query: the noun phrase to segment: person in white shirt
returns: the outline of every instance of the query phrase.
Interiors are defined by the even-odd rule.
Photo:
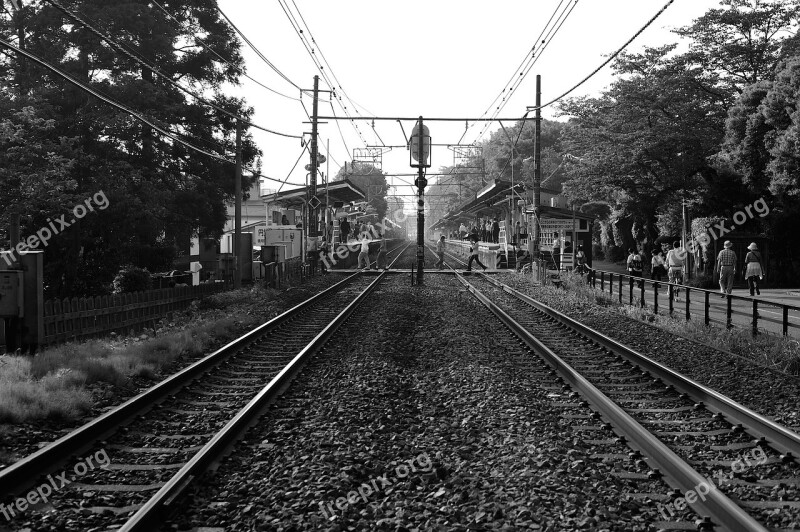
[[[358,256],[358,268],[369,269],[369,241],[366,234],[362,232],[362,238],[360,252]]]
[[[654,280],[660,282],[663,276],[666,272],[665,260],[662,251],[659,249],[653,249],[652,257],[651,262],[651,280]]]
[[[667,254],[665,262],[668,269],[668,279],[670,283],[677,284],[683,284],[683,274],[684,260],[686,253],[681,247],[681,243],[678,241],[673,241],[673,248]],[[679,289],[675,289],[675,297],[677,298],[679,293]]]

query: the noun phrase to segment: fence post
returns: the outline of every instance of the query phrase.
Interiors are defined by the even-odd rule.
[[[642,280],[638,282],[640,282],[640,300],[641,306],[643,309],[646,305],[645,304],[645,281],[642,277]]]
[[[704,313],[705,311],[704,321],[706,326],[710,326],[710,292],[705,290],[704,307]]]
[[[783,332],[783,336],[787,336],[788,334],[788,307],[784,305],[783,308],[783,327],[782,325]]]
[[[605,272],[601,272],[601,292],[604,291],[605,283]]]
[[[691,290],[687,285],[686,290],[685,312],[686,321],[690,321],[690,308]]]
[[[726,316],[727,321],[726,326],[728,328],[732,328],[732,298],[730,294],[726,294],[727,303]]]
[[[672,316],[674,311],[674,301],[675,291],[673,283],[668,283],[668,303],[669,315]]]
[[[633,281],[633,277],[629,276],[628,278],[629,282],[629,305],[633,307],[633,288],[634,284]]]
[[[758,300],[753,297],[752,304],[752,335],[755,337],[758,333],[758,328],[757,324],[758,318]]]
[[[653,289],[654,299],[653,308],[654,314],[658,315],[658,300],[659,288],[659,284],[657,281],[653,283]]]
[[[619,293],[619,304],[621,305],[623,302],[623,278],[622,274],[619,274],[619,281],[618,285]]]
[[[609,295],[612,296],[613,296],[613,279],[614,275],[613,273],[609,273]]]

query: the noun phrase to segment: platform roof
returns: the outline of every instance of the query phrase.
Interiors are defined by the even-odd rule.
[[[328,185],[317,185],[317,196],[323,206],[326,202],[326,187],[327,189],[327,195],[331,204],[338,202],[345,203],[364,201],[367,196],[358,187],[345,178],[345,180],[332,182]],[[275,204],[285,208],[291,208],[300,210],[306,201],[306,195],[308,187],[279,192],[276,194],[268,194],[260,196],[264,203]]]

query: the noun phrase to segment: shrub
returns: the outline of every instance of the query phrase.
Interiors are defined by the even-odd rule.
[[[152,281],[150,273],[147,269],[143,269],[132,265],[125,265],[116,276],[113,282],[113,293],[117,294],[142,291],[149,290],[152,286]]]
[[[718,285],[716,284],[714,276],[700,273],[694,276],[685,283],[687,286],[704,289],[715,289]]]
[[[624,262],[627,257],[625,250],[621,247],[614,245],[610,245],[605,250],[605,255],[606,259],[610,261],[615,263],[620,262]]]
[[[605,253],[601,245],[597,243],[592,243],[592,256],[593,260],[605,260]]]

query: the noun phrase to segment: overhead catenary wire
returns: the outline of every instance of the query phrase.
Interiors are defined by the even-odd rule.
[[[21,49],[0,37],[0,45],[31,60],[105,103],[129,115],[157,132],[194,151],[219,161],[235,165],[235,162],[218,153],[214,153],[203,149],[183,139],[176,134],[158,125],[151,119],[103,94],[99,91],[84,84],[62,70],[28,51]],[[248,167],[244,168],[255,176],[283,184],[286,181],[264,175]],[[5,50],[0,50],[1,53],[13,58],[11,54]]]
[[[218,58],[221,61],[235,70],[241,75],[265,89],[282,97],[296,101],[299,101],[299,98],[287,95],[270,87],[256,79],[252,77],[243,70],[221,55],[208,45],[189,28],[170,13],[156,0],[150,1],[170,19],[176,23],[182,30],[192,33],[192,37],[196,43]]]
[[[545,108],[562,99],[578,88],[595,75],[613,60],[660,16],[675,0],[669,0],[658,12],[623,45],[618,49],[605,61],[593,71],[574,86],[549,102],[543,104],[538,108]],[[533,107],[528,110],[536,110],[538,107]]]
[[[77,14],[64,6],[57,0],[45,0],[49,3],[102,39],[118,51],[135,62],[147,68],[159,77],[163,79],[172,86],[187,94],[196,100],[232,118],[239,120],[244,124],[266,132],[285,137],[298,139],[302,136],[288,134],[272,130],[254,123],[211,102],[200,96],[191,90],[184,87],[162,72],[155,66],[107,35]]]

